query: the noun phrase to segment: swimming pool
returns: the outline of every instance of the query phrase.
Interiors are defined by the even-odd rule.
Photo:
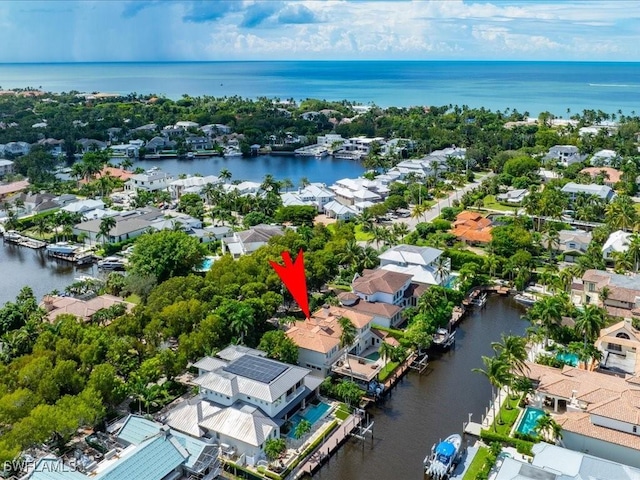
[[[574,367],[577,366],[579,362],[579,358],[577,354],[568,352],[561,352],[556,355],[556,358],[566,364]]]
[[[209,257],[208,255],[203,261],[198,271],[203,272],[209,271],[214,262],[214,257]]]
[[[521,420],[516,431],[522,434],[529,435],[536,435],[535,428],[540,418],[546,415],[544,411],[540,409],[531,407],[527,407]]]
[[[379,352],[374,352],[364,357],[366,358],[373,361],[377,361],[380,357],[380,356]]]
[[[316,405],[313,405],[308,408],[303,415],[297,413],[290,418],[291,426],[290,431],[289,429],[288,437],[295,438],[295,431],[297,426],[300,422],[303,419],[307,420],[312,426],[330,409],[330,405],[323,402],[321,402]]]
[[[446,284],[444,285],[446,288],[455,289],[458,282],[458,280],[459,274],[454,273],[450,273],[449,278]]]

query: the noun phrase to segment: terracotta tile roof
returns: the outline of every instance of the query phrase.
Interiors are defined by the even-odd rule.
[[[48,311],[47,318],[50,322],[54,321],[58,315],[65,314],[72,314],[86,321],[90,320],[93,314],[101,309],[110,307],[115,304],[124,304],[129,312],[133,309],[134,304],[125,301],[118,297],[110,295],[102,295],[86,301],[68,297],[45,296],[43,300],[43,306]]]
[[[391,337],[389,333],[384,331],[379,330],[375,328],[371,328],[371,333],[377,336],[385,342],[393,346],[399,346],[400,344],[398,340],[393,337]]]
[[[491,220],[482,216],[476,212],[463,211],[456,217],[456,221],[453,222],[452,234],[461,240],[471,242],[488,243],[492,240],[491,231]]]
[[[111,177],[125,181],[129,180],[134,174],[131,172],[120,168],[112,167],[103,167],[101,171],[96,174],[92,181],[108,174]],[[79,183],[84,184],[88,183],[86,179],[82,179]]]
[[[609,167],[588,167],[580,171],[580,173],[587,174],[593,178],[595,178],[599,176],[602,171],[606,173],[604,184],[613,184],[618,183],[621,179],[621,173],[619,170]]]
[[[287,335],[298,347],[322,353],[327,353],[340,344],[340,338],[342,330],[338,322],[340,317],[344,317],[349,318],[356,328],[362,328],[370,323],[374,318],[370,315],[361,313],[342,307],[328,306],[330,307],[324,307],[314,313],[309,320],[302,321],[298,321],[286,331]]]
[[[596,425],[590,422],[590,414],[586,412],[567,412],[563,414],[556,416],[555,420],[562,426],[563,430],[585,436],[605,441],[611,443],[635,449],[640,451],[640,436]]]
[[[358,302],[348,308],[357,312],[361,312],[367,314],[371,314],[389,318],[391,318],[398,313],[402,311],[402,307],[381,302],[367,302],[360,299]]]
[[[360,292],[366,295],[374,294],[378,292],[394,294],[398,291],[411,280],[412,276],[407,274],[382,269],[370,270],[363,270],[363,275],[353,280],[352,286],[354,291]]]

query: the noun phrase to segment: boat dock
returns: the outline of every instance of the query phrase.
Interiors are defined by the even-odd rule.
[[[81,252],[69,254],[60,253],[60,252],[47,251],[47,255],[51,258],[62,260],[74,263],[78,265],[85,265],[90,264],[94,262],[95,258],[92,253],[88,252]]]
[[[47,245],[44,241],[37,240],[12,232],[6,232],[3,236],[4,242],[34,249],[39,249],[43,248]]]
[[[355,430],[359,428],[363,420],[363,415],[351,414],[334,430],[324,442],[320,444],[316,450],[305,460],[301,464],[293,473],[292,478],[300,478],[306,475],[312,476],[349,437]]]

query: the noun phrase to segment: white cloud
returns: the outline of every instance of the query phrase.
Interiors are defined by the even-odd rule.
[[[403,59],[565,59],[640,60],[640,51],[636,46],[640,38],[640,2],[624,1],[501,1],[424,0],[406,1],[295,0],[163,1],[103,1],[63,2],[52,0],[47,2],[7,2],[0,13],[0,61],[191,60],[258,59],[349,59],[370,58]]]

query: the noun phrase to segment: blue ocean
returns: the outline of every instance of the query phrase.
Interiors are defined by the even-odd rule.
[[[546,110],[561,118],[586,109],[600,110],[612,114],[640,112],[640,63],[548,62],[412,61],[306,61],[270,62],[146,63],[13,64],[0,64],[0,84],[3,88],[34,87],[56,92],[66,91],[159,94],[175,99],[183,95],[238,96],[249,98],[263,97],[298,100],[308,98],[351,101],[388,107],[459,105],[497,110],[514,109],[536,115]]]

